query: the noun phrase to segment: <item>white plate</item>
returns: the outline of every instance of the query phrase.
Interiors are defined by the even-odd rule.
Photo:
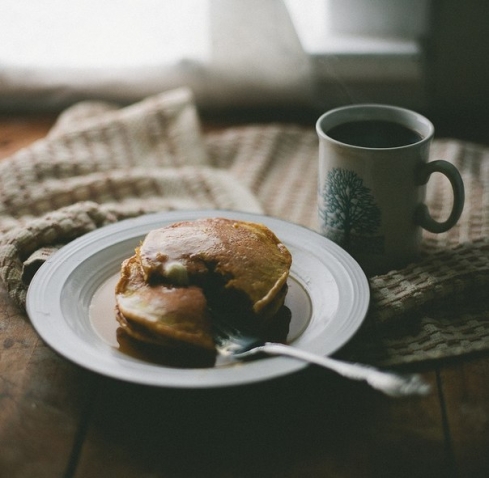
[[[130,382],[156,386],[198,388],[237,385],[269,379],[296,371],[304,367],[304,363],[290,358],[276,357],[220,367],[182,369],[153,364],[124,354],[98,331],[90,319],[90,308],[94,295],[118,272],[122,260],[133,254],[133,249],[150,230],[181,220],[191,220],[202,217],[225,217],[264,223],[284,242],[292,254],[293,260],[287,304],[292,310],[292,334],[289,338],[293,346],[323,355],[329,355],[346,343],[359,328],[367,312],[369,301],[369,287],[364,273],[351,256],[333,242],[308,229],[275,218],[245,213],[215,210],[199,211],[181,211],[153,214],[122,221],[87,234],[70,243],[55,254],[39,269],[32,281],[27,294],[27,311],[33,325],[44,341],[61,355],[79,365],[103,375]]]

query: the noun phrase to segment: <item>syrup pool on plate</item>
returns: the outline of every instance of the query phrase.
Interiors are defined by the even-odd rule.
[[[130,340],[126,340],[118,333],[119,325],[115,316],[115,287],[120,276],[118,272],[102,283],[92,298],[89,311],[91,324],[98,335],[107,345],[125,354],[144,361],[172,366],[185,367],[185,363],[178,364],[173,362],[169,363],[165,357],[156,358],[153,354],[143,352],[133,345]],[[299,337],[307,327],[312,313],[311,301],[307,293],[300,283],[291,275],[288,282],[289,289],[285,301],[285,306],[289,308],[291,316],[287,338],[287,342],[291,343]],[[229,365],[229,360],[218,356],[214,366],[220,366]]]

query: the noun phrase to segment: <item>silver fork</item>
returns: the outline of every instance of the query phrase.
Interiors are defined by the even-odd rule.
[[[259,354],[263,354],[275,356],[287,356],[323,367],[335,372],[344,377],[355,380],[364,381],[374,388],[392,397],[398,397],[412,395],[427,395],[432,388],[417,374],[398,374],[386,371],[382,371],[371,366],[358,363],[347,362],[315,354],[284,344],[264,341],[260,337],[241,328],[237,328],[219,317],[214,317],[214,338],[218,352],[222,355],[240,360]]]

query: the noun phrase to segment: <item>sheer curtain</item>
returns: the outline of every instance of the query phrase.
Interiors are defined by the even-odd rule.
[[[128,103],[165,90],[184,85],[192,89],[198,104],[211,107],[293,104],[302,104],[311,100],[311,63],[300,42],[283,0],[103,0],[39,0],[3,0],[0,22],[0,110],[60,109],[78,100],[96,98]]]

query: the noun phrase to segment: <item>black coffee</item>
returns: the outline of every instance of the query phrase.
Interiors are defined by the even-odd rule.
[[[327,132],[328,136],[340,142],[351,145],[356,146],[372,148],[388,148],[404,146],[415,143],[421,140],[422,136],[418,133],[402,125],[393,122],[381,120],[360,120],[341,124],[334,127]]]

